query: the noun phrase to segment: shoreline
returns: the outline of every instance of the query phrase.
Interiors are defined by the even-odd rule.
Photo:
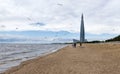
[[[58,51],[59,50],[67,46],[68,45],[62,45],[64,44],[60,45],[61,44],[58,45],[57,43],[57,46],[48,48],[49,49],[45,49],[47,50],[41,53],[40,51],[39,50],[42,50],[40,49],[39,48],[38,52],[40,52],[39,55],[38,54],[37,52],[36,55],[37,53],[37,55],[33,56],[28,56],[26,58],[26,55],[23,55],[24,57],[23,58],[21,57],[22,58],[18,57],[17,59],[17,56],[15,60],[15,58],[11,59],[10,57],[10,60],[5,60],[5,62],[2,61],[0,64],[0,74],[6,71],[7,70],[8,70],[14,67],[18,66],[23,62],[27,61],[28,60],[36,59],[36,58],[44,56]],[[29,52],[25,51],[26,54],[29,54]],[[34,55],[34,53],[35,52],[37,51],[35,51],[34,50],[33,54],[31,55]],[[14,63],[12,65],[11,61],[12,62]],[[54,43],[52,46],[55,45]],[[14,46],[13,43],[12,46]],[[19,45],[21,45],[20,43]],[[23,53],[25,52],[21,52]],[[20,53],[18,53],[20,54],[22,53]],[[6,63],[7,61],[8,63]],[[28,45],[29,45],[29,44],[28,43]],[[44,45],[44,44],[43,43],[43,45]],[[50,45],[50,44],[49,43],[49,45]],[[22,56],[22,55],[21,55],[21,56]],[[10,62],[10,63],[9,63],[9,62]]]
[[[35,61],[39,59],[41,59],[45,57],[49,56],[58,52],[62,49],[68,47],[68,45],[67,45],[65,46],[64,46],[56,50],[54,50],[50,52],[45,53],[35,58],[29,59],[20,63],[19,65],[11,67],[11,68],[5,71],[1,73],[0,74],[6,74],[6,72],[8,71],[12,71],[10,70],[14,71],[23,66]],[[7,74],[11,74],[12,73],[7,73]]]
[[[113,43],[109,44],[102,43],[104,44],[84,44],[84,46],[82,47],[76,46],[78,47],[74,48],[71,46],[70,45],[61,49],[58,50],[58,51],[48,54],[44,56],[40,56],[40,57],[22,62],[19,66],[13,67],[10,69],[0,74],[118,74],[120,73],[119,69],[120,71],[120,44]]]

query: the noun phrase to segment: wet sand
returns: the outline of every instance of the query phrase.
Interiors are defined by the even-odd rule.
[[[4,73],[1,74],[120,74],[120,42],[119,44],[115,43],[103,43],[101,44],[84,44],[82,47],[78,46],[75,48],[71,47],[73,46],[68,46],[56,52],[45,56],[39,57],[35,59],[29,60],[22,63],[19,66],[15,67],[14,67],[8,70]]]

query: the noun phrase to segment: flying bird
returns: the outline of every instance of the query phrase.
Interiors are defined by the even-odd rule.
[[[3,28],[5,28],[5,25],[1,25],[0,27]]]
[[[32,21],[31,18],[27,17],[28,20],[31,21]]]
[[[16,29],[18,29],[17,27]]]
[[[63,4],[58,3],[57,5],[59,6],[63,6]]]

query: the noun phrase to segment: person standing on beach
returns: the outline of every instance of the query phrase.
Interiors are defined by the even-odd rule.
[[[73,46],[76,48],[76,43],[74,42]]]

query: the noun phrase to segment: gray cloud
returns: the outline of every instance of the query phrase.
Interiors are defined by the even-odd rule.
[[[45,24],[41,22],[35,22],[37,23],[32,23],[29,25],[38,26],[44,26]]]
[[[119,26],[120,20],[120,14],[119,16],[120,10],[120,1],[118,0],[91,0],[93,1],[87,0],[48,0],[0,0],[0,25],[6,25],[4,26],[9,27],[14,24],[15,27],[19,26],[21,30],[46,30],[46,29],[49,30],[63,30],[71,32],[79,32],[80,17],[82,13],[84,13],[85,19],[85,23],[86,31],[87,33],[98,34],[108,33],[111,34],[120,34],[120,24]],[[44,27],[42,27],[36,28],[38,27],[31,28],[31,23],[35,22],[39,22],[40,21],[41,21],[47,24],[46,25],[42,25]],[[25,25],[24,29],[23,29],[21,25]],[[14,28],[10,28],[10,31],[11,30],[15,30]],[[4,30],[9,30],[7,27],[6,29]],[[28,17],[30,17],[30,18],[28,21]],[[37,23],[36,24],[38,25]],[[40,25],[42,24],[39,24]]]

